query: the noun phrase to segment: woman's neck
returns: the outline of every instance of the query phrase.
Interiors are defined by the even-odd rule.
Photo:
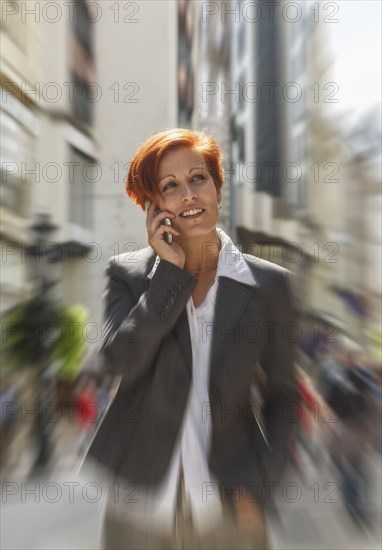
[[[177,240],[177,241],[183,249],[185,253],[185,262],[184,269],[195,274],[199,274],[211,272],[217,267],[221,247],[221,243],[215,228],[210,234],[201,236],[200,238],[182,239]]]

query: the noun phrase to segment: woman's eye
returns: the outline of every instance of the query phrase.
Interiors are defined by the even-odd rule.
[[[171,188],[172,186],[176,185],[175,182],[169,182],[163,187],[163,191],[167,191],[166,190]]]
[[[198,174],[194,176],[193,176],[192,180],[196,179],[199,180],[204,180],[205,178],[206,177],[202,174]]]

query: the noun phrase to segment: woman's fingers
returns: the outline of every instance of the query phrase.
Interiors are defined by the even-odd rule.
[[[185,262],[185,256],[181,247],[172,238],[172,244],[167,243],[165,237],[165,233],[170,233],[174,236],[180,236],[181,233],[171,226],[164,225],[163,221],[167,216],[170,220],[176,217],[172,212],[166,211],[155,213],[155,205],[152,205],[148,208],[146,224],[148,236],[148,243],[160,258],[173,263],[182,269]]]
[[[153,233],[162,225],[162,221],[166,218],[173,219],[176,215],[168,211],[159,212],[156,216],[154,210],[155,209],[151,210],[151,207],[147,217],[147,221],[146,225],[149,233],[149,236]],[[165,226],[168,227],[170,226]]]
[[[154,207],[153,203],[149,203],[149,207],[147,209],[146,226],[148,227],[152,220],[154,213]]]
[[[176,229],[171,226],[164,225],[160,225],[159,231],[160,231],[162,235],[165,232],[170,232],[175,235],[179,236],[181,234]]]
[[[167,232],[171,233],[175,236],[179,236],[180,234],[176,229],[171,226],[166,226],[161,224],[158,228],[154,231],[149,240],[149,242],[155,239],[164,239],[164,233]]]
[[[155,205],[152,202],[147,210],[147,222],[149,223],[153,221],[154,219],[158,219],[159,221],[165,217],[167,217],[172,218],[176,215],[168,211],[160,211],[159,208],[157,214]]]
[[[159,222],[160,223],[165,217],[172,219],[176,216],[172,213],[168,211],[162,211],[155,215],[154,213],[154,216],[152,220],[155,222]]]
[[[172,233],[175,237],[181,234],[170,225],[170,226],[163,224],[162,222],[165,218],[169,218],[171,220],[176,215],[168,211],[162,211],[155,213],[155,205],[152,203],[148,209],[147,222],[147,228],[149,240],[151,243],[156,239],[164,240],[164,233],[167,232]]]
[[[175,264],[182,268],[183,268],[185,260],[184,253],[180,246],[172,238],[172,243],[170,244],[166,242],[165,233],[171,233],[173,237],[181,235],[176,229],[170,226],[160,225],[155,232],[150,235],[148,241],[149,244],[160,258],[166,260]]]

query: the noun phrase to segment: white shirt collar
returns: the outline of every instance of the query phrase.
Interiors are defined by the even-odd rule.
[[[236,281],[250,285],[256,284],[253,274],[239,249],[235,245],[231,239],[221,228],[217,227],[217,232],[222,244],[222,247],[219,256],[217,272],[217,277],[223,276],[234,279]]]
[[[222,245],[219,255],[216,277],[224,276],[245,284],[252,285],[256,284],[253,274],[239,249],[236,247],[231,239],[221,228],[217,227],[216,229]],[[160,261],[160,257],[157,255],[153,267],[147,277],[151,279],[155,272]]]

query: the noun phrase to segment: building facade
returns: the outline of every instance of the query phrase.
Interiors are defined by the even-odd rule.
[[[154,132],[177,125],[177,5],[171,2],[148,2],[132,5],[135,10],[124,10],[123,6],[78,0],[61,4],[51,2],[48,8],[41,2],[4,2],[1,33],[2,88],[1,121],[2,140],[1,231],[3,255],[2,312],[34,293],[34,282],[21,251],[32,244],[34,239],[30,227],[39,213],[48,214],[57,228],[51,239],[59,246],[60,263],[52,268],[59,281],[55,294],[67,302],[82,304],[87,309],[89,322],[95,326],[86,337],[90,349],[99,345],[104,303],[101,295],[105,286],[105,266],[112,255],[147,245],[145,215],[126,197],[125,184],[130,159],[141,142]]]

